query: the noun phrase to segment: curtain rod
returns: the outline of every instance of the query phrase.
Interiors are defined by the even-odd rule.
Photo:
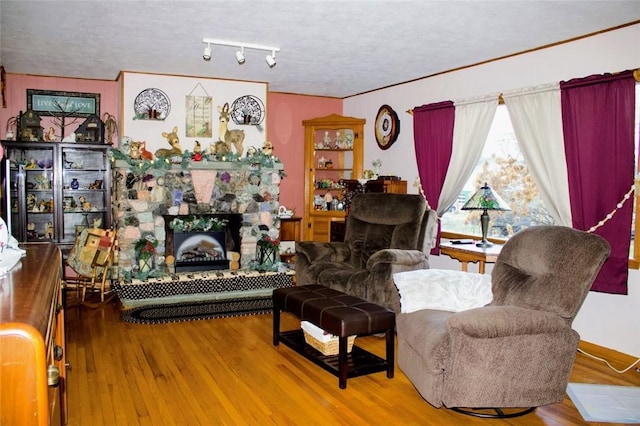
[[[636,82],[640,82],[640,68],[637,69],[633,71],[633,76]],[[503,95],[502,93],[498,95],[498,102],[501,106],[502,105],[504,104],[504,100]],[[405,112],[410,115],[413,115],[413,108],[408,110]]]

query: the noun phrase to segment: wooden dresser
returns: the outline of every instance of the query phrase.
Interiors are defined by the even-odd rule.
[[[0,425],[58,425],[66,423],[66,418],[64,314],[62,302],[61,275],[62,267],[60,250],[54,244],[44,243],[21,244],[28,254],[4,277],[0,279]]]

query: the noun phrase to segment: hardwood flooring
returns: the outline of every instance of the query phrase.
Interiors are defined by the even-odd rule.
[[[117,304],[111,303],[93,308],[73,304],[73,292],[69,292],[66,311],[66,337],[67,359],[71,366],[67,381],[69,425],[395,425],[577,425],[586,424],[568,396],[563,403],[538,408],[534,413],[518,418],[506,420],[486,420],[469,417],[444,408],[436,409],[423,400],[403,373],[396,367],[395,378],[389,380],[384,372],[348,380],[346,390],[338,389],[338,379],[283,345],[272,346],[272,315],[263,315],[152,325],[131,324],[120,320]],[[620,376],[598,362],[579,354],[570,380],[576,382],[640,386],[640,374],[632,370]],[[384,357],[384,338],[371,336],[357,338],[356,344]],[[296,328],[299,322],[288,314],[283,314],[282,329]]]

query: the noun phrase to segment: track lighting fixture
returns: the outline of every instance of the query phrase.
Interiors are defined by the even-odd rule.
[[[244,47],[241,47],[241,50],[237,51],[236,53],[236,57],[238,64],[244,64],[245,62],[244,51]]]
[[[272,68],[276,66],[275,54],[275,50],[273,50],[271,55],[267,55],[265,59],[269,67]]]
[[[205,50],[202,58],[208,62],[211,58],[211,44],[218,45],[236,47],[241,49],[235,53],[238,64],[244,64],[245,62],[244,48],[269,51],[272,52],[265,57],[266,61],[269,67],[272,68],[276,66],[275,53],[281,50],[277,47],[237,42],[220,40],[205,38],[201,41],[206,44]]]
[[[206,61],[210,61],[211,59],[211,48],[209,43],[207,43],[207,45],[204,50],[203,57],[204,60]]]

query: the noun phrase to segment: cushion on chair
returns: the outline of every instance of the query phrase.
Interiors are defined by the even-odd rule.
[[[347,227],[345,237],[345,242],[351,249],[350,263],[355,267],[361,269],[367,267],[367,262],[370,256],[379,250],[388,248],[412,250],[421,249],[419,240],[420,236],[424,237],[424,218],[426,203],[418,197],[404,194],[368,193],[355,196],[347,220]]]
[[[104,265],[110,254],[114,239],[114,231],[95,228],[89,229],[83,229],[77,237],[67,259],[67,264],[77,273],[82,276],[88,277],[92,276],[95,265]],[[97,274],[102,274],[102,268],[98,266]]]
[[[492,272],[493,284],[493,305],[511,305],[538,310],[551,311],[571,321],[577,313],[590,289],[590,285],[576,286],[575,283],[592,282],[606,258],[599,257],[600,262],[585,262],[581,260],[593,258],[594,254],[609,249],[605,241],[594,234],[579,232],[571,228],[562,226],[529,228],[523,238],[517,233],[503,248]]]

